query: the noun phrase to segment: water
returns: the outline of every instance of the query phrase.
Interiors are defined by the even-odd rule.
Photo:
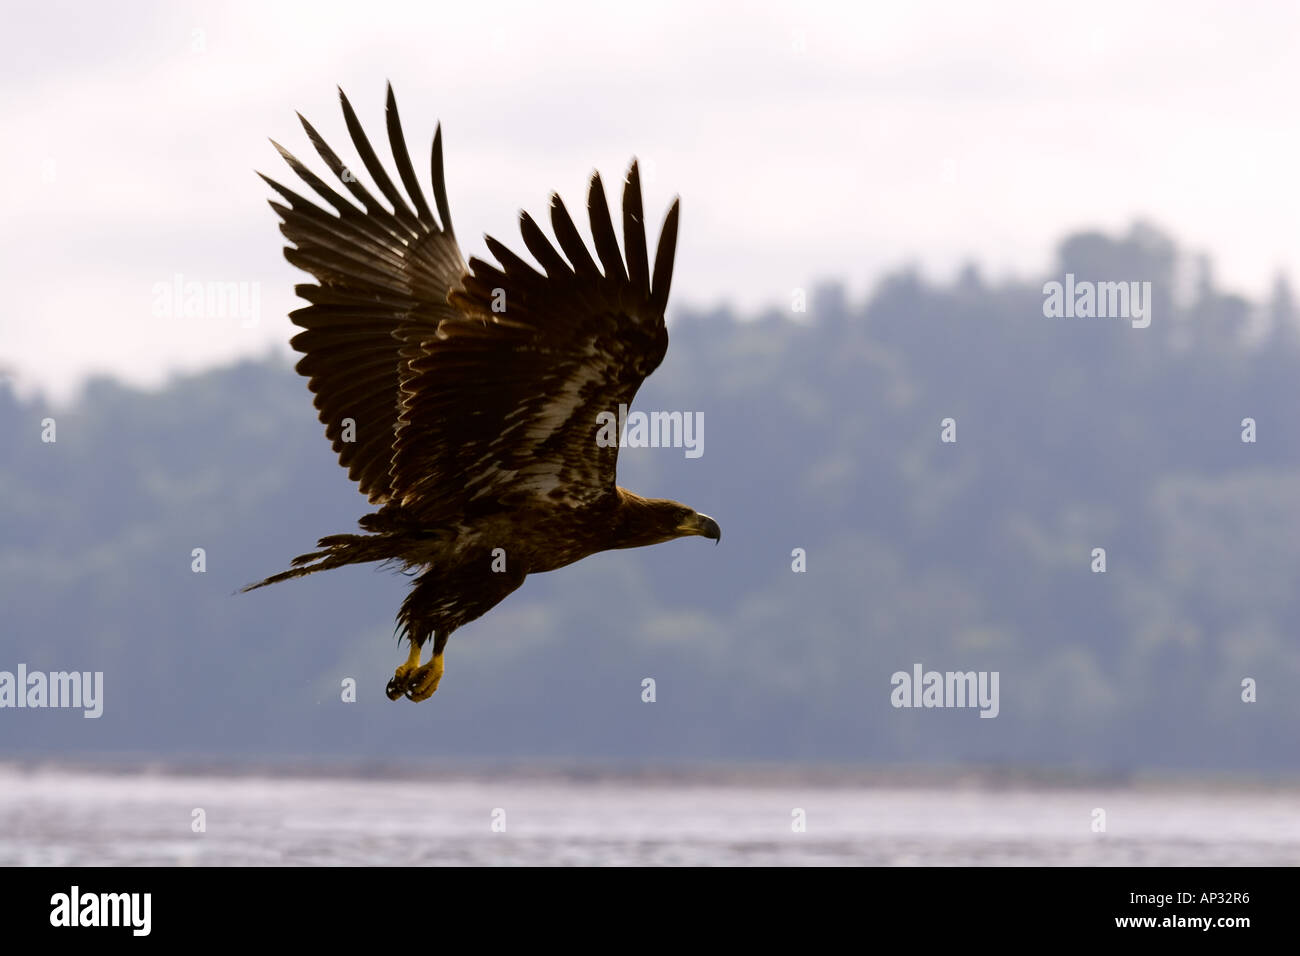
[[[0,865],[1177,865],[1300,865],[1300,795],[1293,791],[1099,788],[983,788],[975,786],[751,785],[616,779],[569,780],[500,774],[447,780],[336,779],[118,774],[63,770],[28,771],[0,765]],[[1093,810],[1106,811],[1106,833],[1092,833]],[[793,832],[796,808],[806,813],[807,832]],[[195,809],[202,809],[206,832],[194,832]],[[493,832],[494,815],[506,828]]]

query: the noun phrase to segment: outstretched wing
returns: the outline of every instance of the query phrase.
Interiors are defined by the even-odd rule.
[[[432,335],[441,322],[461,316],[448,302],[448,294],[459,286],[468,269],[453,235],[444,181],[440,126],[433,141],[431,168],[437,219],[426,201],[407,151],[391,85],[387,94],[387,133],[399,176],[410,200],[395,186],[378,159],[344,93],[339,93],[347,128],[364,167],[392,209],[388,209],[368,191],[300,114],[299,119],[320,157],[362,208],[338,193],[282,147],[274,144],[291,168],[334,212],[328,211],[267,177],[262,177],[288,204],[270,202],[282,219],[281,231],[292,244],[284,249],[287,260],[315,277],[319,285],[297,285],[295,292],[311,304],[290,314],[293,323],[304,329],[290,344],[305,355],[296,370],[308,378],[320,419],[341,463],[374,504],[391,500],[393,443],[398,421],[403,342]]]
[[[664,321],[677,235],[679,204],[675,199],[662,228],[652,275],[648,263],[638,166],[633,162],[625,182],[622,212],[624,250],[620,252],[600,176],[593,174],[588,197],[589,217],[599,268],[558,196],[552,196],[549,216],[562,256],[527,213],[520,215],[523,242],[544,270],[543,275],[492,237],[485,240],[500,266],[471,258],[469,275],[449,299],[462,312],[409,341],[391,480],[394,501],[433,523],[472,512],[477,502],[517,505],[539,498],[550,504],[589,505],[614,492],[618,444],[598,445],[599,412],[617,413],[621,404],[630,404],[641,383],[662,361],[669,341]]]

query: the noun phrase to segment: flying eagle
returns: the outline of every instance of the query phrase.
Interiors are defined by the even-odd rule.
[[[372,195],[301,114],[299,119],[316,151],[355,202],[346,198],[272,140],[281,157],[332,211],[263,176],[285,202],[269,202],[281,218],[288,261],[317,279],[294,290],[310,304],[289,316],[302,331],[291,340],[333,450],[376,510],[358,520],[364,534],[336,534],[319,539],[317,551],[294,558],[291,567],[244,590],[351,564],[385,560],[417,576],[397,615],[398,636],[409,641],[409,655],[387,686],[387,697],[422,701],[433,695],[444,671],[443,651],[451,632],[491,610],[533,573],[549,572],[601,551],[651,545],[691,534],[721,540],[717,522],[676,501],[642,497],[615,485],[618,442],[598,442],[598,415],[630,404],[642,381],[660,365],[669,342],[664,320],[678,231],[679,199],[668,209],[651,272],[648,262],[638,167],[633,160],[623,189],[621,252],[599,174],[592,175],[587,203],[595,260],[558,195],[550,198],[550,219],[562,256],[527,212],[520,215],[522,239],[544,275],[489,235],[485,244],[501,265],[462,256],[452,228],[444,180],[440,125],[434,135],[430,168],[436,216],[425,198],[410,159],[390,84],[386,110],[387,134],[404,195],[383,167],[341,89],[342,114],[362,164],[388,205]],[[433,658],[421,666],[422,647],[432,639]]]

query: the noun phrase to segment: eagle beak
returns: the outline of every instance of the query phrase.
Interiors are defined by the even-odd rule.
[[[698,535],[711,539],[720,544],[721,534],[720,525],[713,519],[706,515],[695,513],[678,527],[678,532],[684,535]]]

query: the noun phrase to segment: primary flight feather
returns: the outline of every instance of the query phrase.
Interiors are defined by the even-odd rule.
[[[490,236],[485,240],[498,265],[472,257],[467,265],[453,233],[444,180],[440,126],[430,154],[434,209],[430,208],[409,157],[391,85],[386,114],[389,145],[402,189],[388,176],[343,91],[339,93],[346,125],[362,166],[387,204],[374,196],[300,115],[306,135],[349,199],[275,143],[290,168],[330,209],[264,176],[283,201],[270,202],[282,221],[286,259],[317,279],[295,290],[309,304],[289,316],[303,330],[292,339],[326,433],[342,465],[376,509],[358,521],[364,533],[329,535],[285,570],[244,590],[352,563],[390,561],[418,574],[397,618],[411,651],[386,688],[389,699],[427,700],[442,679],[444,647],[451,632],[488,611],[521,585],[528,574],[553,570],[600,551],[649,545],[688,535],[721,539],[716,521],[672,500],[644,498],[615,485],[617,443],[597,443],[598,415],[630,404],[641,383],[663,360],[668,340],[664,319],[677,236],[679,204],[675,199],[665,219],[650,271],[636,161],[625,178],[622,205],[622,251],[599,174],[592,174],[587,205],[595,259],[558,194],[550,197],[550,220],[559,251],[526,212],[519,218],[523,241],[542,273]],[[432,639],[433,657],[421,666],[421,648]]]

